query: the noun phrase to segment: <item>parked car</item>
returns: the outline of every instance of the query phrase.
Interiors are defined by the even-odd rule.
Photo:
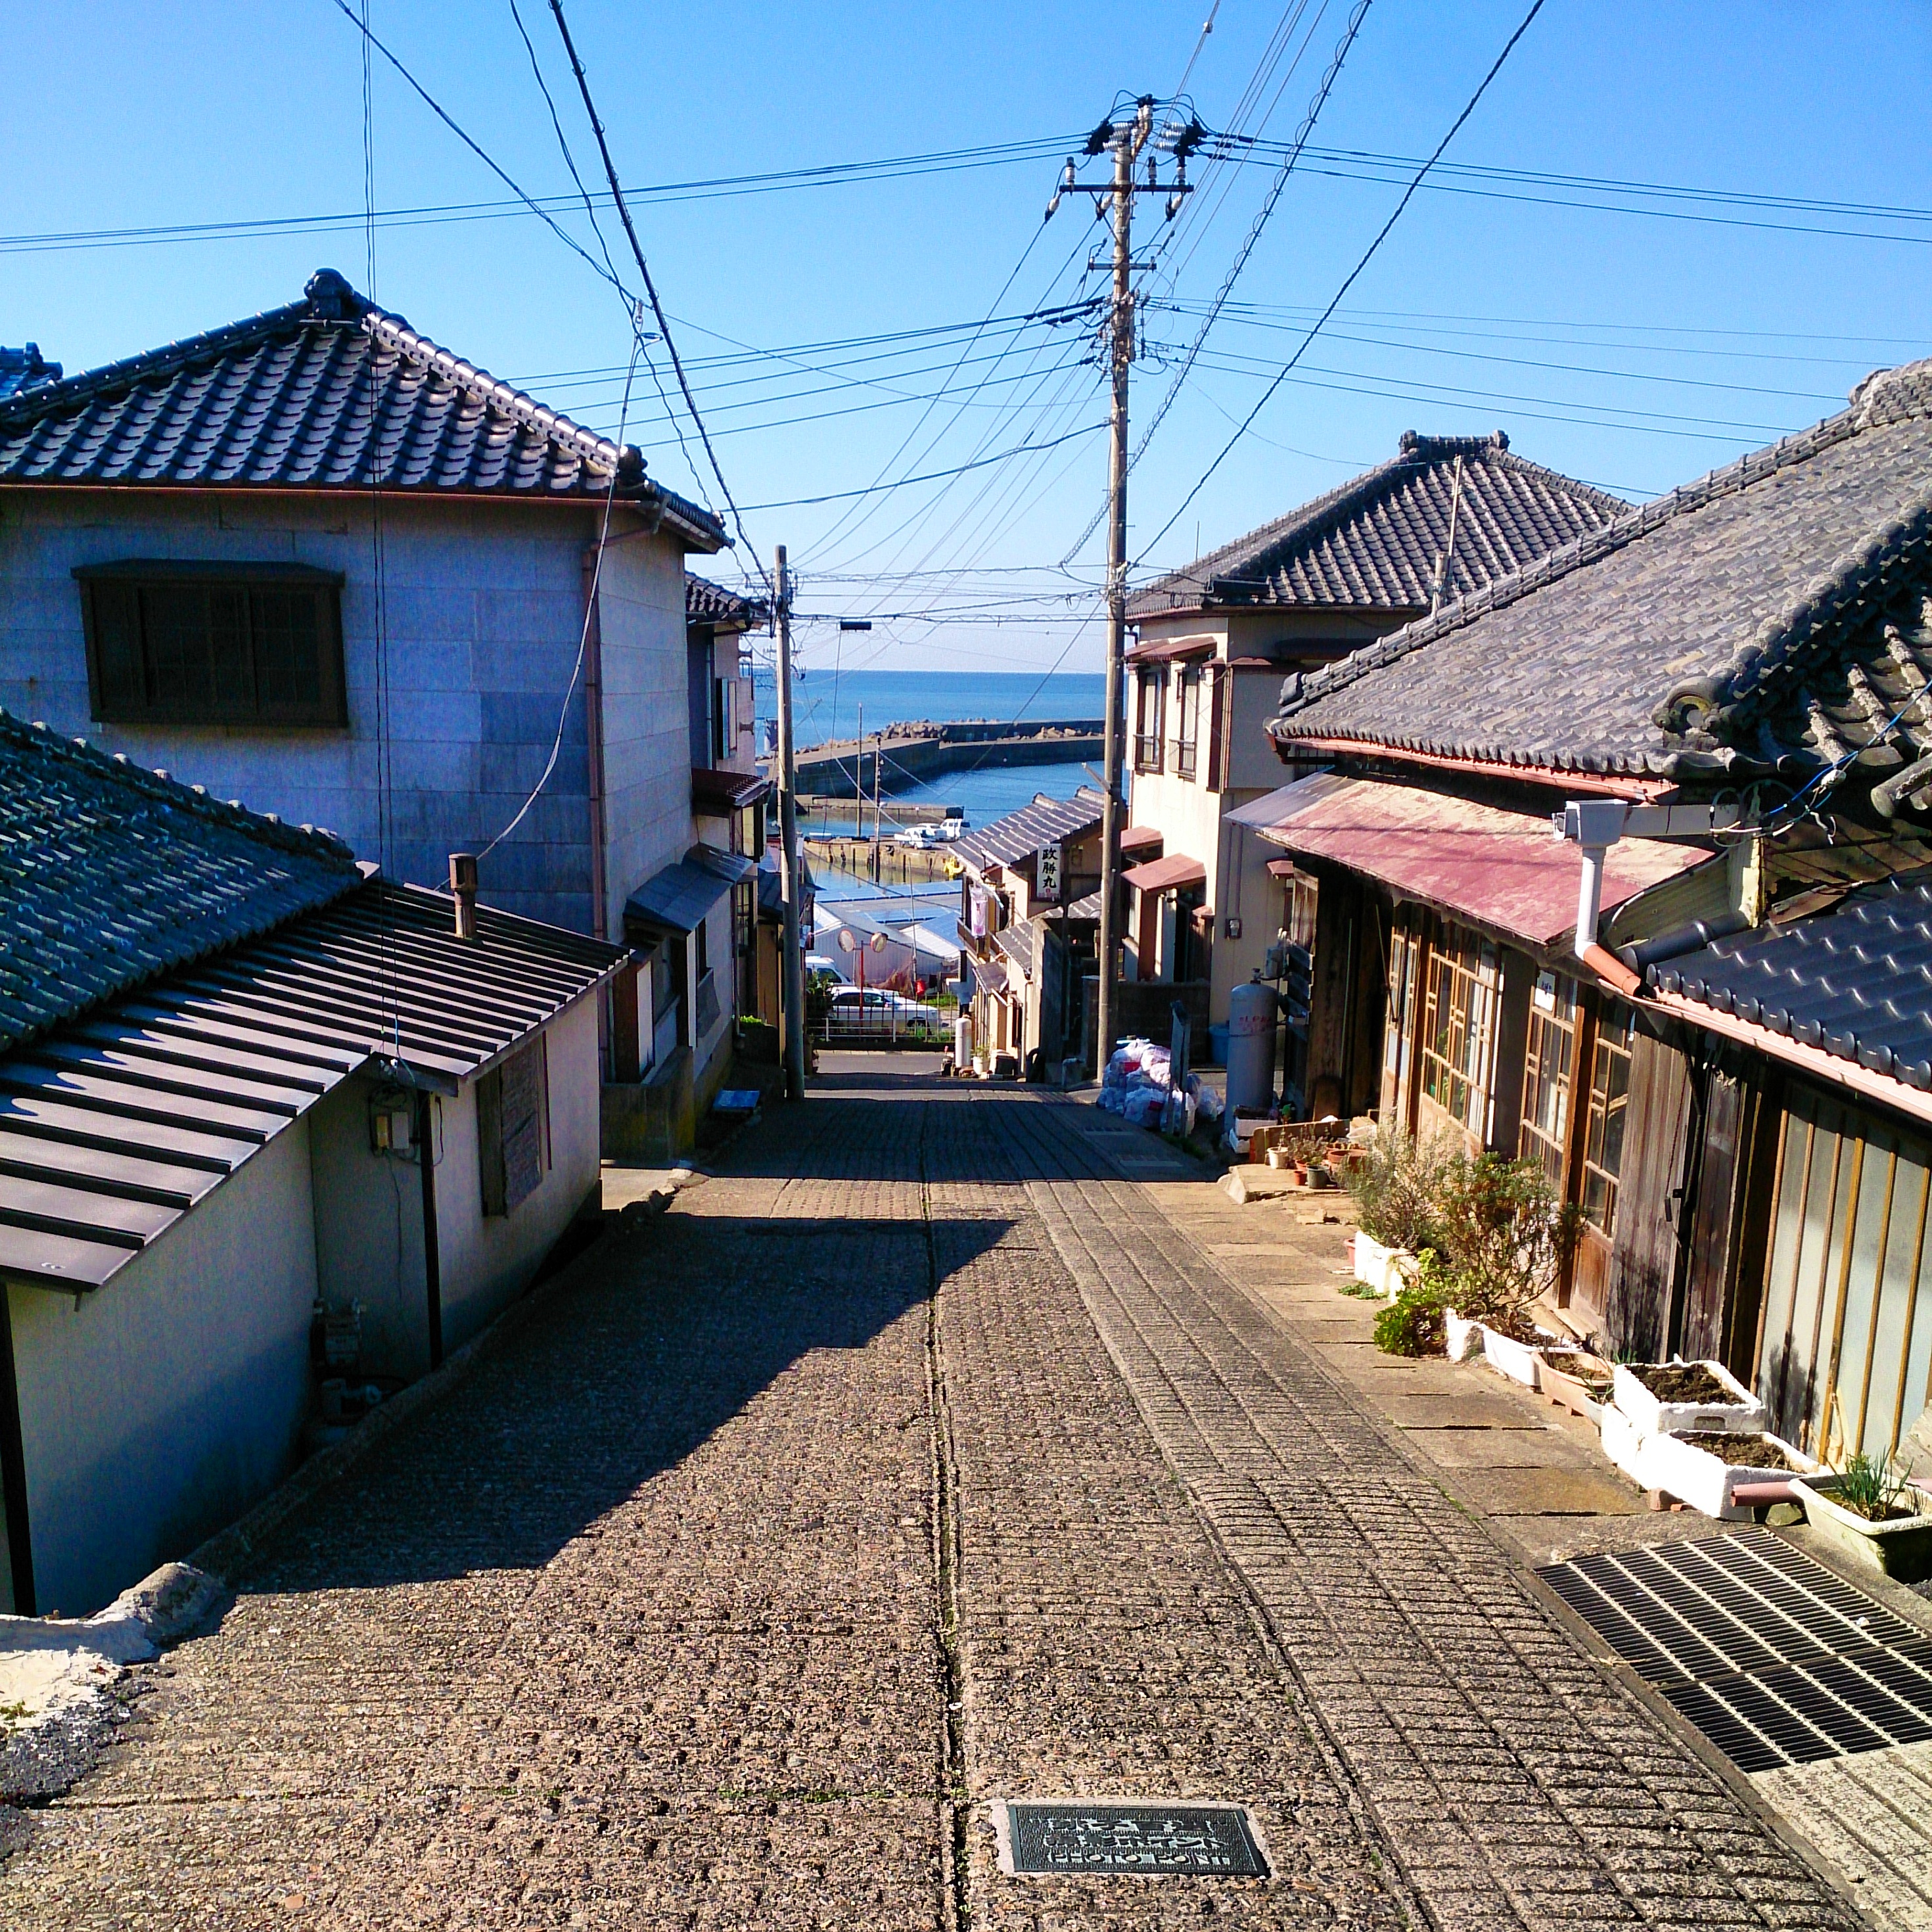
[[[828,1012],[830,1030],[850,1032],[900,1032],[917,1028],[938,1028],[942,1023],[938,1007],[884,989],[844,988],[832,994]]]

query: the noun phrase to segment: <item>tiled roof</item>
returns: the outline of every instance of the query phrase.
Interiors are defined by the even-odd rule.
[[[303,300],[106,367],[26,389],[0,403],[0,483],[384,490],[555,500],[598,496],[610,490],[614,470],[624,500],[656,507],[694,548],[716,550],[724,542],[723,528],[711,514],[646,479],[641,453],[594,434],[440,347],[356,293],[338,272],[323,269],[310,279]]]
[[[1421,610],[1431,606],[1438,566],[1448,544],[1457,458],[1462,459],[1461,496],[1444,596],[1460,598],[1586,533],[1604,528],[1628,508],[1621,500],[1510,454],[1506,435],[1464,438],[1423,436],[1409,431],[1394,459],[1144,588],[1130,601],[1130,618],[1196,608],[1294,606]]]
[[[1082,836],[1100,823],[1106,800],[1101,792],[1083,785],[1069,801],[1057,800],[1046,794],[1037,794],[1032,803],[956,841],[949,849],[962,865],[976,872],[1028,856],[1049,842]]]
[[[1932,673],[1932,362],[1869,377],[1845,412],[1674,492],[1334,664],[1284,684],[1282,710],[1268,728],[1278,741],[1342,740],[1520,765],[1678,777],[1695,772],[1800,776],[1866,745]],[[1917,754],[1886,747],[1863,760],[1870,776]],[[1918,742],[1932,736],[1922,718],[1912,728]]]
[[[457,937],[448,897],[420,888],[358,880],[356,890],[264,936],[168,975],[0,1060],[0,1271],[74,1292],[100,1287],[268,1142],[361,1068],[448,1094],[601,983],[625,958],[621,948],[480,906],[473,939]]]
[[[254,935],[350,891],[362,878],[347,848],[331,834],[284,825],[0,712],[0,1047],[11,1046],[163,972]]]
[[[687,622],[748,629],[763,626],[769,620],[769,608],[764,600],[747,598],[688,572],[686,578]]]
[[[1820,914],[1738,934],[1651,969],[1659,990],[1694,1001],[1922,1090],[1932,1089],[1932,872],[1922,872],[1859,888]]]
[[[18,350],[0,346],[0,401],[3,401],[23,390],[60,379],[62,364],[46,362],[42,356],[37,344],[29,342]]]

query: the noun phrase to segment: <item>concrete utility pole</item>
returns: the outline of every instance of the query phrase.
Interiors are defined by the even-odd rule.
[[[777,546],[775,553],[774,619],[778,642],[777,700],[783,938],[782,1017],[784,1022],[785,1089],[788,1100],[800,1100],[804,1096],[806,1061],[805,976],[801,933],[802,867],[797,832],[791,680],[790,587],[784,546]]]
[[[1103,122],[1088,140],[1086,154],[1093,158],[1112,148],[1114,164],[1111,183],[1088,185],[1075,180],[1077,164],[1071,159],[1046,213],[1050,219],[1064,194],[1076,191],[1107,196],[1112,203],[1113,283],[1107,334],[1112,382],[1112,436],[1108,517],[1107,628],[1102,871],[1099,940],[1096,1060],[1102,1072],[1112,1046],[1116,1018],[1118,956],[1121,944],[1120,842],[1124,812],[1124,706],[1129,392],[1135,340],[1131,236],[1133,202],[1137,193],[1164,194],[1171,220],[1186,193],[1185,157],[1203,132],[1195,124],[1158,144],[1174,148],[1177,166],[1174,180],[1157,184],[1151,157],[1144,179],[1136,181],[1134,169],[1153,134],[1154,100],[1143,96],[1130,120]]]

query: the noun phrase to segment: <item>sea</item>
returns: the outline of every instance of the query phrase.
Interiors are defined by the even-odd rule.
[[[799,748],[902,722],[980,720],[1057,722],[1102,718],[1106,686],[1105,674],[1058,673],[1043,676],[1022,673],[844,671],[814,668],[796,680],[793,699]],[[958,771],[891,796],[910,803],[960,806],[971,826],[982,825],[1029,804],[1038,793],[1064,799],[1097,778],[1079,764]],[[760,746],[765,742],[764,720],[776,718],[776,679],[761,666],[755,674],[755,700]]]

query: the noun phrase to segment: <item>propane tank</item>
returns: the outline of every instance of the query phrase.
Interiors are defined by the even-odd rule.
[[[1258,974],[1250,982],[1235,987],[1230,997],[1226,1068],[1226,1105],[1231,1116],[1237,1108],[1255,1112],[1268,1108],[1274,1099],[1274,1043],[1278,999],[1273,987],[1262,982]]]

